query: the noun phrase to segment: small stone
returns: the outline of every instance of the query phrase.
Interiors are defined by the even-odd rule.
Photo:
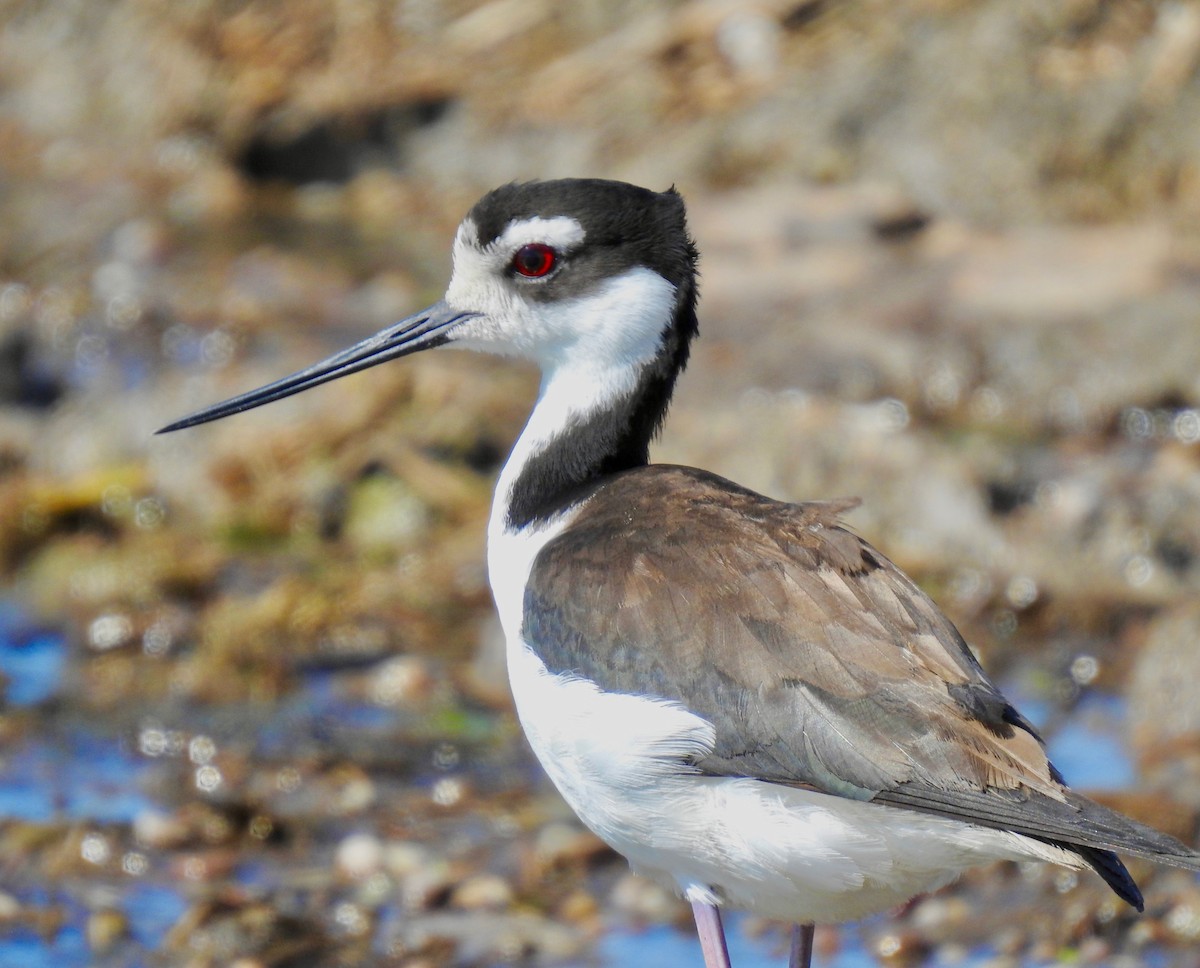
[[[679,912],[681,903],[679,899],[655,883],[632,873],[628,873],[615,883],[610,896],[610,902],[614,908],[624,913],[649,922],[662,923],[674,920]]]
[[[21,912],[21,906],[19,901],[12,895],[4,892],[0,892],[0,922],[15,919]]]
[[[965,899],[954,897],[935,897],[926,898],[916,907],[911,919],[914,927],[926,932],[932,929],[943,929],[949,926],[961,925],[970,919],[973,913],[971,906]]]
[[[1105,939],[1093,936],[1085,938],[1078,947],[1078,959],[1085,964],[1104,964],[1109,962],[1112,954],[1112,947]]]
[[[238,861],[238,854],[231,850],[210,850],[184,855],[174,858],[170,866],[172,876],[195,882],[207,882],[221,878],[232,872]]]
[[[380,663],[373,672],[368,687],[371,700],[381,706],[405,706],[425,701],[432,692],[435,681],[427,660],[419,656],[405,655],[392,658]]]
[[[1001,956],[1017,957],[1025,946],[1026,936],[1025,931],[1019,926],[1014,924],[996,931],[992,937],[992,945]]]
[[[453,889],[455,878],[446,862],[436,861],[414,872],[404,879],[401,892],[404,905],[411,910],[421,910],[432,906],[445,898]]]
[[[539,833],[535,842],[535,854],[543,869],[587,860],[609,849],[592,832],[566,821],[548,823]]]
[[[432,855],[429,849],[423,845],[408,841],[390,841],[383,846],[382,855],[382,863],[385,870],[395,877],[404,878],[429,865],[432,861]]]
[[[376,799],[376,788],[370,777],[363,772],[354,768],[346,767],[341,771],[343,775],[338,777],[341,783],[334,796],[334,807],[337,812],[343,814],[356,814],[364,812],[374,804]]]
[[[570,892],[559,905],[558,912],[560,919],[575,923],[584,923],[593,921],[599,915],[600,907],[598,901],[592,894],[587,891],[581,889]]]
[[[86,935],[89,948],[97,954],[104,954],[110,951],[123,939],[128,935],[129,929],[128,920],[122,912],[111,909],[105,909],[92,913],[88,918],[86,926]]]
[[[339,843],[335,855],[335,866],[340,875],[351,880],[362,880],[379,871],[383,865],[384,853],[383,845],[379,838],[369,833],[356,833],[348,836]]]
[[[880,960],[890,963],[910,963],[928,952],[928,944],[916,932],[899,929],[886,932],[875,940],[873,947]]]
[[[407,483],[396,477],[378,474],[364,478],[351,491],[343,530],[346,540],[357,549],[366,553],[379,552],[396,553],[413,547],[426,535],[430,521],[428,508],[413,492]]]
[[[1188,944],[1196,943],[1200,938],[1200,895],[1193,893],[1190,896],[1186,896],[1171,908],[1163,919],[1163,923],[1175,940]]]
[[[452,893],[450,902],[453,906],[467,910],[500,910],[510,905],[514,898],[513,890],[506,880],[495,874],[484,873],[469,877],[456,887]]]

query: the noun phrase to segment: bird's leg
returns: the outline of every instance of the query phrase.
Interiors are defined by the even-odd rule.
[[[789,968],[810,968],[813,949],[814,935],[814,924],[809,923],[805,924],[794,924],[792,930]]]
[[[731,968],[720,912],[716,905],[701,900],[692,900],[692,909],[701,945],[706,968]]]

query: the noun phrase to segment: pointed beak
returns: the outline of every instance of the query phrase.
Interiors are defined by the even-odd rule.
[[[155,433],[162,434],[213,421],[281,399],[319,385],[391,360],[450,342],[450,332],[456,325],[479,314],[452,309],[443,300],[312,366],[260,388],[213,405],[165,426]]]

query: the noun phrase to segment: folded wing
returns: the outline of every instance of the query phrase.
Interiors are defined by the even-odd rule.
[[[552,671],[582,675],[609,691],[652,694],[679,702],[714,724],[717,742],[709,755],[680,767],[714,775],[752,777],[954,818],[1033,837],[1080,853],[1126,900],[1140,907],[1141,896],[1111,849],[1200,870],[1200,856],[1180,843],[1068,791],[1035,730],[991,683],[952,624],[907,576],[836,519],[850,504],[786,504],[763,497],[701,470],[655,465],[617,476],[592,495],[570,528],[544,548],[535,562],[526,595],[523,633]]]

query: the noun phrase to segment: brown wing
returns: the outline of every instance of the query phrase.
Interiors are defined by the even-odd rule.
[[[837,505],[776,503],[700,472],[657,466],[615,480],[594,496],[567,532],[548,545],[536,562],[526,600],[525,630],[552,670],[573,670],[614,691],[654,691],[683,702],[716,725],[718,747],[698,766],[706,772],[797,782],[859,798],[910,781],[975,790],[1027,788],[1061,799],[1063,794],[1036,734],[989,682],[952,625],[902,572],[836,521]]]
[[[1035,731],[990,682],[953,626],[922,591],[886,558],[836,522],[845,505],[780,503],[694,469],[656,465],[617,476],[595,492],[568,530],[547,545],[536,559],[525,599],[524,634],[553,672],[574,672],[613,692],[648,693],[678,701],[715,726],[716,744],[710,755],[689,766],[707,774],[752,777],[952,816],[1069,845],[1123,849],[1190,866],[1197,856],[1168,839],[1068,792]],[[1087,857],[1095,866],[1108,858]]]

